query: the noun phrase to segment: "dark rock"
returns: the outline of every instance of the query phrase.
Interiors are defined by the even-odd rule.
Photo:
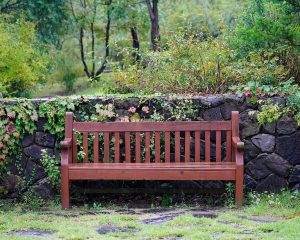
[[[203,119],[207,121],[214,120],[223,120],[222,115],[220,109],[220,107],[214,107],[216,108],[211,108],[204,111],[203,111],[202,115]]]
[[[225,183],[222,181],[206,181],[202,182],[202,188],[205,189],[224,189],[225,187]]]
[[[31,158],[35,161],[39,161],[39,160],[41,157],[42,149],[46,149],[49,155],[52,156],[54,154],[53,149],[43,147],[36,145],[32,145],[26,148],[24,148],[24,152],[26,155],[27,156]]]
[[[104,225],[106,226],[102,226],[96,230],[100,234],[114,233],[125,232],[134,232],[138,230],[134,228],[124,228],[116,226],[110,225]]]
[[[268,154],[259,154],[258,157],[251,161],[246,165],[246,172],[252,177],[257,180],[267,177],[270,173],[271,175],[271,171],[266,167],[265,162],[266,161],[268,160],[269,156]]]
[[[288,183],[287,180],[274,174],[270,174],[267,178],[260,182],[258,184],[255,190],[259,192],[265,192],[263,191],[274,192],[278,192],[282,190],[283,189],[288,187]]]
[[[34,139],[34,135],[32,134],[25,134],[22,140],[21,139],[21,143],[22,147],[27,147],[31,145],[32,143],[33,145]]]
[[[272,97],[272,102],[273,104],[277,104],[281,107],[284,107],[286,105],[286,101],[285,98],[281,97]]]
[[[8,234],[13,235],[18,235],[26,237],[49,237],[53,235],[54,233],[55,232],[44,230],[14,230],[9,232],[8,233]]]
[[[277,123],[277,133],[280,134],[286,134],[284,135],[290,134],[296,131],[297,129],[297,123],[293,120],[295,119],[285,116],[281,117]]]
[[[274,123],[263,125],[262,128],[262,132],[271,134],[275,134],[276,130],[276,122],[272,122]]]
[[[284,159],[288,160],[290,164],[295,165],[300,164],[300,133],[298,130],[298,132],[288,136],[280,136],[276,138],[276,153],[277,153],[283,157]]]
[[[241,135],[242,139],[258,134],[260,131],[261,125],[257,122],[255,114],[250,116],[249,115],[250,110],[246,110],[246,111],[240,114],[240,118],[241,122],[240,123]]]
[[[141,222],[145,224],[162,225],[162,224],[171,220],[179,215],[180,214],[168,214],[170,215],[165,215],[153,218],[150,218],[141,220]]]
[[[251,139],[255,146],[257,146],[262,152],[266,152],[270,153],[273,152],[275,145],[275,137],[271,135],[267,134],[259,134],[255,136],[251,138]]]
[[[212,218],[217,218],[218,215],[214,213],[208,212],[202,212],[198,213],[194,213],[193,216],[193,217],[198,218],[209,218],[214,219]]]
[[[135,108],[139,107],[140,103],[140,99],[138,98],[131,98],[123,99],[119,98],[118,100],[118,98],[114,100],[114,105],[116,109],[124,109],[128,110],[131,107],[135,107]]]
[[[300,191],[300,183],[299,183],[295,185],[290,189],[293,191]]]
[[[36,132],[35,137],[35,143],[39,145],[44,147],[48,147],[53,148],[55,144],[55,136],[49,133],[40,132]]]
[[[127,110],[122,109],[118,109],[114,112],[116,112],[117,116],[121,117],[128,116],[129,115],[129,111]]]
[[[8,172],[12,174],[19,175],[23,175],[27,164],[28,159],[27,158],[23,152],[21,156],[16,155],[12,157],[12,161],[7,167]]]
[[[260,151],[252,142],[248,140],[244,140],[244,157],[245,163],[246,163],[256,158],[260,152]]]
[[[199,97],[200,103],[203,107],[215,107],[221,105],[223,102],[224,104],[224,96],[221,96],[211,95],[209,96],[201,96]]]
[[[200,184],[196,181],[174,181],[174,182],[172,181],[173,188],[180,189],[197,189],[201,188],[201,184]]]
[[[244,183],[245,187],[247,190],[251,190],[255,189],[257,185],[257,181],[255,180],[247,174],[244,174]]]
[[[24,172],[25,178],[28,183],[29,180],[32,184],[33,183],[40,179],[45,177],[46,175],[46,174],[43,167],[42,167],[30,160],[28,160],[28,162],[26,166],[26,168]]]
[[[51,186],[51,182],[49,178],[45,178],[40,180],[33,185],[31,189],[32,192],[39,197],[40,197],[45,200],[51,199],[54,195],[54,192]]]
[[[229,103],[224,103],[224,104],[220,106],[220,110],[224,120],[230,120],[231,118],[231,112],[234,111],[239,111],[239,107],[240,106]]]
[[[280,156],[275,153],[272,154],[267,157],[269,158],[266,158],[265,162],[264,162],[268,169],[280,176],[285,177],[287,177],[289,173],[292,166],[284,159]]]
[[[16,192],[18,188],[18,185],[20,181],[20,177],[16,175],[8,174],[4,174],[2,177],[2,182],[4,188],[6,188],[4,189],[10,193],[12,192]]]
[[[37,130],[38,131],[44,131],[44,126],[47,122],[47,119],[43,118],[39,118],[36,124]]]
[[[300,165],[296,166],[295,166],[292,171],[289,179],[289,183],[293,184],[300,183]]]

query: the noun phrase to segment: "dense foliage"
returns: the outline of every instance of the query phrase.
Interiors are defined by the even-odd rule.
[[[6,15],[0,15],[0,92],[6,96],[28,96],[31,90],[35,87],[38,82],[42,82],[46,79],[48,61],[47,54],[41,50],[41,45],[37,39],[35,33],[35,25],[21,18],[16,21],[11,17]]]

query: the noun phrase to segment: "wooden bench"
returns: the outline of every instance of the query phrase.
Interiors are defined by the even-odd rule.
[[[235,195],[235,200],[237,207],[243,204],[243,172],[244,168],[243,157],[243,149],[244,145],[239,138],[239,112],[232,112],[231,121],[150,122],[140,122],[136,123],[130,122],[73,122],[73,114],[69,111],[66,115],[65,139],[61,144],[61,166],[62,180],[61,184],[62,208],[69,208],[69,196],[70,182],[74,180],[228,180],[235,181],[236,190]],[[77,140],[78,132],[82,134],[82,149],[85,154],[82,162],[78,162],[78,147]],[[226,145],[221,143],[226,141]]]

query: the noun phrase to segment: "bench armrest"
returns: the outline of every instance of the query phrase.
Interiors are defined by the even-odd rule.
[[[243,158],[244,150],[244,142],[241,141],[239,137],[232,137],[232,141],[233,155],[233,159],[236,163],[238,165],[244,165],[244,156]]]
[[[63,165],[67,166],[71,161],[72,145],[72,139],[70,138],[65,138],[64,141],[61,142],[61,163],[62,167]]]

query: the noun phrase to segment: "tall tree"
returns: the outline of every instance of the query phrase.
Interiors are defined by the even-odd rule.
[[[151,39],[152,47],[153,51],[160,51],[160,38],[159,25],[158,6],[158,0],[146,0],[146,2],[148,9],[151,25]]]
[[[66,0],[6,0],[2,0],[0,3],[0,13],[6,13],[13,14],[19,17],[23,17],[27,20],[35,23],[36,27],[36,32],[37,36],[42,42],[55,45],[57,48],[61,48],[62,42],[62,36],[66,33],[67,25],[68,27],[67,21],[69,20],[69,16],[67,11],[67,7]]]
[[[70,6],[71,11],[77,26],[79,27],[79,38],[80,54],[82,63],[84,67],[84,71],[88,78],[95,80],[99,80],[99,75],[105,70],[110,52],[109,40],[110,40],[111,19],[112,7],[112,0],[99,1],[99,0],[88,1],[82,0],[78,1],[74,0],[69,0]],[[99,5],[106,8],[105,11],[106,15],[105,34],[105,53],[101,65],[96,69],[96,49],[95,51],[96,43],[96,38],[95,25],[99,23],[97,21]],[[87,50],[84,43],[85,39],[90,39],[91,55],[91,67],[88,61],[86,55]],[[90,33],[90,36],[85,36],[86,31]]]

